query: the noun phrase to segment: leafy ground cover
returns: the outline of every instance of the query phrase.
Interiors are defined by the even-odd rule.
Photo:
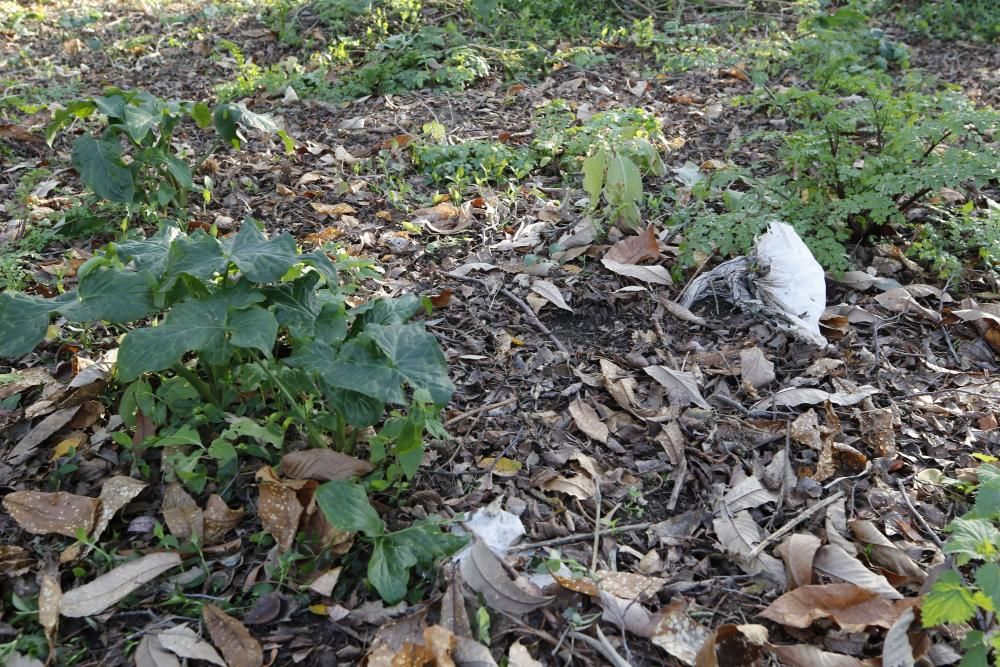
[[[1000,427],[999,199],[996,154],[1000,13],[991,2],[717,3],[353,0],[120,3],[0,2],[0,316],[0,660],[7,664],[380,664],[989,665],[1000,655]],[[745,252],[774,218],[792,224],[828,272],[822,348],[719,296],[686,309],[676,303],[684,287],[725,259]]]

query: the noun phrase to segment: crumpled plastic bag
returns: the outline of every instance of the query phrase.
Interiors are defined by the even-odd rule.
[[[793,325],[800,329],[818,344],[826,346],[827,342],[820,332],[819,321],[826,307],[826,287],[824,270],[792,227],[785,222],[772,221],[767,232],[757,239],[754,249],[754,254],[760,267],[768,269],[765,275],[757,277],[753,282],[761,300],[782,312]]]

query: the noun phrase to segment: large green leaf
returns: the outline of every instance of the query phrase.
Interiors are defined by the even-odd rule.
[[[956,561],[959,565],[963,565],[973,559],[981,559],[994,560],[1000,547],[1000,531],[990,519],[973,519],[957,518],[947,527],[952,534],[945,544],[943,550],[948,553],[957,555]]]
[[[93,99],[99,111],[113,120],[123,120],[125,116],[126,99],[120,94],[109,94]]]
[[[193,180],[191,168],[185,161],[167,152],[156,149],[152,154],[152,158],[156,161],[165,165],[171,176],[176,180],[178,185],[186,190],[190,190],[193,186]]]
[[[294,338],[310,338],[314,336],[317,317],[320,315],[321,306],[316,296],[316,285],[319,277],[313,274],[303,276],[290,283],[285,283],[270,287],[265,290],[271,301],[275,306],[275,314],[279,322],[287,327]]]
[[[443,405],[449,402],[455,389],[448,376],[446,360],[435,337],[418,324],[398,324],[390,325],[369,325],[365,330],[364,335],[370,337],[389,359],[393,368],[397,369],[414,388],[427,390],[436,404]]]
[[[239,136],[237,124],[240,118],[241,113],[241,109],[233,104],[224,103],[217,105],[213,113],[213,119],[216,130],[225,142],[238,150],[240,147],[242,138]]]
[[[250,281],[261,283],[275,282],[287,273],[297,260],[295,242],[293,238],[285,232],[270,241],[259,228],[254,220],[246,219],[235,237],[227,244],[230,258]]]
[[[330,523],[340,531],[360,532],[372,538],[384,535],[385,524],[371,504],[363,486],[348,480],[333,480],[320,485],[315,492],[315,501]]]
[[[376,424],[382,417],[385,407],[383,402],[375,398],[353,391],[330,386],[321,379],[325,395],[330,404],[346,421],[350,425],[356,429],[362,429]]]
[[[217,273],[223,273],[228,265],[228,261],[218,240],[201,230],[197,230],[189,236],[179,235],[170,243],[164,275],[165,279],[173,278],[179,274],[184,273],[205,280],[212,278]]]
[[[266,356],[270,356],[277,336],[278,324],[273,313],[257,305],[252,307],[234,312],[229,316],[227,329],[231,332],[230,342],[236,347],[245,348],[255,348],[261,350]]]
[[[406,322],[412,318],[421,308],[421,300],[413,294],[404,294],[392,299],[379,299],[368,302],[352,310],[352,314],[356,316],[354,327],[356,331],[369,324],[389,325]]]
[[[401,405],[405,403],[405,394],[401,387],[405,377],[391,365],[388,360],[374,349],[370,342],[359,339],[352,339],[343,345],[336,358],[321,374],[323,381],[330,386],[358,392],[377,399],[383,402]]]
[[[389,537],[397,544],[406,546],[415,556],[419,565],[430,567],[438,560],[451,555],[467,543],[468,538],[443,531],[441,522],[436,517],[416,522],[407,528],[391,533]]]
[[[959,574],[949,570],[941,573],[925,600],[921,609],[922,624],[928,628],[944,623],[961,623],[973,618],[978,608],[971,590],[964,584]]]
[[[191,351],[202,351],[213,346],[220,347],[225,343],[224,335],[227,310],[210,301],[189,300],[179,304],[172,309],[162,324],[132,331],[127,334],[122,341],[118,356],[119,377],[123,381],[131,381],[145,372],[163,370],[178,362],[185,353]]]
[[[166,267],[171,247],[175,239],[181,237],[182,233],[176,225],[163,223],[155,235],[145,240],[134,240],[113,244],[114,250],[123,261],[134,261],[136,268],[141,271],[145,270],[151,272],[154,276],[161,277]]]
[[[13,292],[0,292],[0,356],[12,359],[28,353],[44,340],[51,313],[60,308],[60,303],[49,299]]]
[[[137,105],[129,104],[124,107],[124,120],[126,130],[133,141],[139,144],[147,137],[153,128],[157,126],[162,115],[162,110],[157,110],[154,105],[147,103]]]
[[[96,109],[96,104],[91,100],[77,100],[69,103],[65,108],[56,110],[53,114],[52,121],[45,127],[45,138],[47,143],[51,146],[56,135],[60,130],[73,122],[76,118],[85,118],[93,114]]]
[[[1000,611],[1000,565],[993,563],[986,563],[979,568],[976,572],[975,577],[976,584],[980,591],[989,598],[995,611]]]
[[[117,202],[132,202],[135,195],[135,185],[133,173],[122,161],[121,149],[117,139],[112,138],[99,140],[84,134],[73,143],[72,162],[79,172],[84,183],[102,198]]]
[[[608,161],[608,154],[606,149],[602,148],[593,155],[585,159],[582,166],[583,176],[583,187],[585,191],[589,196],[591,206],[596,207],[599,202],[602,189],[604,184]]]
[[[409,571],[417,562],[416,556],[405,545],[397,543],[393,535],[375,539],[373,551],[368,564],[368,579],[383,599],[390,604],[395,604],[404,598],[408,590]]]
[[[631,159],[617,152],[611,158],[608,166],[605,196],[611,204],[615,205],[629,201],[637,201],[642,197],[643,189],[641,173],[639,168]]]
[[[80,279],[77,299],[61,309],[61,313],[72,321],[85,322],[99,320],[115,323],[128,323],[139,319],[157,309],[153,299],[152,276],[120,268],[104,267],[90,272]]]

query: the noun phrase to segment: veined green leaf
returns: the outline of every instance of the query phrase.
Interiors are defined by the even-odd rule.
[[[50,320],[50,315],[64,305],[67,299],[75,297],[75,292],[65,295],[61,302],[30,295],[13,292],[0,292],[0,357],[13,359],[28,353],[43,340]]]
[[[286,274],[297,260],[295,240],[285,232],[270,241],[259,228],[254,220],[247,218],[241,227],[235,238],[227,243],[230,258],[249,280],[258,283],[268,283],[276,281]]]
[[[88,135],[83,135],[74,142],[72,154],[72,163],[79,172],[84,183],[102,198],[117,202],[130,202],[134,200],[135,192],[134,174],[122,161],[121,149],[116,139],[95,139]]]
[[[967,588],[958,573],[949,570],[941,573],[924,602],[921,612],[923,626],[929,628],[944,623],[960,623],[971,619],[975,614],[978,607],[973,597],[972,591]]]
[[[72,321],[84,322],[100,320],[116,323],[125,323],[140,319],[157,309],[153,299],[153,279],[150,275],[120,268],[104,267],[90,272],[80,278],[77,299],[60,309],[62,314]]]
[[[277,336],[278,323],[272,312],[258,306],[252,306],[245,309],[236,311],[229,315],[227,329],[231,333],[230,342],[237,347],[258,349],[269,358]]]
[[[449,401],[454,391],[454,386],[448,377],[447,362],[435,338],[419,324],[400,324],[387,325],[369,325],[365,330],[363,335],[371,338],[389,359],[393,367],[401,373],[414,388],[427,390],[436,404],[443,405]]]
[[[118,370],[121,381],[131,381],[143,373],[168,368],[179,361],[184,353],[191,351],[203,351],[213,346],[221,347],[224,341],[226,310],[209,301],[189,300],[176,305],[162,324],[131,331],[123,338],[118,355]]]
[[[394,539],[394,534],[375,539],[373,552],[368,565],[368,579],[382,598],[389,604],[393,604],[403,599],[408,591],[409,571],[418,562],[415,556],[406,545],[397,543]]]
[[[369,537],[377,537],[384,534],[385,524],[371,504],[363,486],[348,480],[331,480],[319,486],[314,496],[318,506],[332,525],[340,531],[360,532]]]
[[[591,207],[596,207],[600,201],[600,198],[605,179],[608,163],[608,153],[606,149],[602,148],[593,155],[584,160],[582,167],[583,171],[583,187],[589,196]]]
[[[606,197],[611,204],[616,205],[621,203],[638,201],[642,196],[643,190],[641,173],[637,165],[629,158],[619,153],[615,153],[609,161],[606,186]]]

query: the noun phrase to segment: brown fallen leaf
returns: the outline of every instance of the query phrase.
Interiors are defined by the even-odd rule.
[[[202,660],[223,667],[227,667],[226,663],[213,647],[185,625],[179,625],[159,633],[157,638],[161,646],[181,658],[195,660]]]
[[[484,543],[476,541],[467,557],[461,561],[460,570],[463,579],[470,588],[482,595],[487,605],[494,609],[516,615],[527,613],[544,606],[554,599],[549,596],[544,596],[521,587],[506,574],[499,559]]]
[[[771,383],[775,380],[774,363],[768,360],[759,347],[754,347],[740,350],[741,374],[741,379],[755,388],[759,388]]]
[[[856,558],[852,556],[840,547],[832,544],[822,546],[817,552],[814,561],[814,568],[816,572],[865,588],[891,600],[904,598],[895,588],[891,586],[886,578],[869,570]]]
[[[29,551],[23,547],[15,545],[0,545],[0,574],[10,577],[18,576],[29,570],[35,564],[35,559]]]
[[[650,639],[653,643],[688,665],[695,665],[698,654],[709,638],[710,634],[709,630],[693,619],[688,613],[688,603],[682,599],[676,599],[664,608],[658,615],[658,622],[651,635]]]
[[[23,462],[33,455],[37,447],[69,423],[80,409],[79,405],[52,412],[27,433],[6,456],[6,462],[11,465],[16,465]]]
[[[57,571],[53,571],[42,574],[38,598],[38,611],[39,623],[43,628],[50,647],[54,649],[55,645],[59,621],[59,610],[62,593]]]
[[[580,399],[576,399],[569,404],[569,411],[577,427],[585,434],[591,438],[603,444],[607,444],[609,433],[609,429],[601,420],[595,409],[589,404]]]
[[[229,667],[262,667],[264,660],[263,650],[260,644],[240,621],[227,614],[215,605],[208,603],[203,606],[202,616],[212,641],[221,652]]]
[[[318,594],[325,597],[331,596],[334,589],[339,580],[343,568],[339,566],[322,573],[309,584],[309,589]]]
[[[763,653],[763,648],[768,639],[768,631],[764,626],[752,624],[746,625],[725,624],[718,627],[706,641],[696,657],[696,667],[754,667],[760,664]]]
[[[856,519],[848,522],[848,526],[858,540],[868,545],[867,551],[872,561],[901,576],[911,578],[921,582],[927,577],[927,573],[918,565],[902,550],[890,541],[872,522],[867,520]]]
[[[181,540],[188,540],[194,537],[200,539],[204,533],[204,516],[193,497],[191,497],[181,484],[172,481],[165,489],[161,506],[161,510],[166,524],[171,534]]]
[[[526,647],[519,640],[512,643],[508,651],[508,667],[544,667],[544,664],[533,658]]]
[[[181,556],[175,553],[162,552],[147,555],[121,565],[88,583],[64,593],[60,603],[60,611],[63,616],[76,618],[95,615],[101,613],[140,587],[181,563]]]
[[[103,533],[116,513],[124,507],[146,488],[147,484],[126,476],[113,476],[103,483],[99,497],[99,511],[94,527],[90,533],[91,543],[96,543]],[[60,556],[60,561],[65,563],[75,560],[79,557],[88,555],[93,547],[89,545],[75,544],[66,549]]]
[[[542,297],[546,301],[560,308],[569,312],[574,312],[572,308],[568,305],[559,289],[551,282],[544,280],[536,280],[531,286],[531,290]]]
[[[819,647],[807,644],[797,645],[778,645],[767,643],[766,648],[771,654],[775,656],[787,667],[866,667],[866,663],[852,656],[824,651]]]
[[[648,260],[656,261],[660,254],[658,244],[653,226],[649,225],[642,233],[626,237],[616,243],[605,253],[605,257],[619,263],[636,265]]]
[[[321,481],[347,479],[364,475],[374,469],[373,465],[366,461],[329,449],[321,449],[317,448],[298,451],[285,455],[281,462],[281,471],[284,476],[295,479],[313,479]]]
[[[349,204],[341,202],[334,204],[330,204],[319,202],[311,202],[310,205],[317,213],[328,216],[347,215],[353,215],[357,210]]]
[[[785,563],[789,578],[789,588],[793,589],[811,584],[813,577],[813,560],[816,552],[821,545],[821,539],[812,534],[804,533],[797,533],[788,537],[775,549]]]
[[[831,618],[846,632],[861,632],[871,626],[888,629],[899,614],[891,603],[876,592],[849,583],[843,584],[809,585],[801,586],[779,597],[759,614],[763,617],[789,627],[806,628],[820,618]]]
[[[291,549],[304,509],[294,489],[280,482],[269,467],[265,467],[257,472],[259,493],[257,513],[261,521],[263,530],[273,536],[281,550]]]
[[[662,365],[652,365],[643,368],[647,374],[667,389],[671,402],[683,406],[694,404],[706,410],[712,410],[711,406],[701,395],[697,380],[694,374],[688,371],[676,371]]]
[[[620,262],[606,256],[600,260],[602,265],[610,271],[617,274],[644,282],[668,286],[673,285],[673,281],[669,270],[662,266],[656,265],[639,265]]]
[[[140,641],[134,655],[135,667],[181,667],[180,662],[174,654],[166,650],[159,641],[157,634],[146,633]]]
[[[236,528],[246,513],[243,508],[233,509],[229,508],[221,497],[213,493],[206,502],[206,506],[203,512],[204,544],[209,545],[215,544],[223,539],[227,533]]]
[[[4,496],[3,505],[21,528],[34,534],[44,534],[55,533],[75,538],[80,530],[89,535],[95,524],[99,503],[97,499],[64,492],[51,493],[32,491],[18,491]]]

